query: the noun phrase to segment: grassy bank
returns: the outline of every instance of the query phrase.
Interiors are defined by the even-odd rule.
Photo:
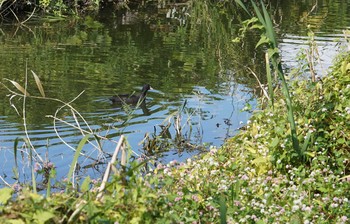
[[[349,167],[350,149],[350,53],[338,57],[327,76],[315,82],[308,80],[299,80],[289,83],[294,109],[299,141],[304,153],[302,158],[294,152],[283,94],[277,91],[275,98],[276,102],[274,107],[255,112],[250,120],[239,134],[230,140],[221,148],[211,148],[210,153],[183,163],[172,162],[164,165],[158,164],[156,168],[147,174],[143,173],[139,162],[131,162],[125,170],[113,176],[108,183],[101,199],[97,200],[97,188],[100,183],[94,183],[88,178],[80,186],[78,190],[70,190],[69,185],[65,192],[53,193],[45,197],[25,188],[19,191],[9,188],[0,189],[0,223],[7,223],[142,223],[288,223],[348,223],[350,211],[349,193],[350,185]]]

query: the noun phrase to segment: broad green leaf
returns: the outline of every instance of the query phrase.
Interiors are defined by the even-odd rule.
[[[269,44],[270,42],[270,41],[265,35],[261,35],[261,37],[257,44],[256,44],[255,48],[257,48],[261,45],[265,44]]]
[[[37,221],[37,223],[43,223],[43,224],[45,223],[54,217],[56,216],[52,213],[47,211],[39,211],[41,210],[37,211],[36,212],[33,216],[33,219]]]
[[[343,144],[346,142],[344,138],[340,138],[336,141],[338,142],[336,143]]]
[[[276,147],[277,146],[279,142],[279,138],[277,137],[275,137],[272,141],[270,145],[272,148]]]
[[[13,190],[10,188],[7,187],[0,189],[0,204],[4,205],[4,203],[5,205],[8,201],[12,196]]]
[[[42,201],[44,199],[42,195],[35,193],[29,193],[30,198],[35,202],[37,203]]]
[[[34,72],[34,71],[31,70],[31,71],[33,75],[37,86],[42,96],[45,97],[45,93],[41,82],[39,78]]]

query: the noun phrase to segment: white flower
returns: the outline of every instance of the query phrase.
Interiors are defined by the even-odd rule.
[[[348,114],[350,114],[350,107],[346,107],[345,109]]]
[[[299,206],[297,205],[293,205],[292,207],[292,211],[295,211],[299,210]]]

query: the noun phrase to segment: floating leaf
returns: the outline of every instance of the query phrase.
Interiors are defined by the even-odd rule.
[[[34,71],[31,70],[31,71],[33,75],[37,86],[42,96],[45,97],[45,93],[41,82],[39,78],[34,72]]]

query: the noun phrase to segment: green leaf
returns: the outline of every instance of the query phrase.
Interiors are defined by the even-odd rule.
[[[255,29],[262,30],[265,28],[260,24],[255,24],[251,26],[251,29]]]
[[[91,179],[88,175],[84,180],[81,186],[81,191],[83,192],[87,192],[90,188]]]
[[[39,211],[41,210],[37,211],[33,216],[33,219],[37,221],[37,223],[44,223],[48,221],[54,217],[56,216],[52,213],[47,211]]]
[[[346,143],[345,142],[345,139],[343,138],[339,138],[337,141],[337,143],[342,144]]]
[[[262,220],[259,220],[255,223],[258,224],[264,224],[266,223]]]
[[[242,9],[243,9],[248,13],[246,14],[251,15],[247,8],[245,7],[244,3],[240,0],[235,0],[236,4],[240,5]]]
[[[70,167],[70,170],[69,170],[67,178],[68,178],[68,181],[71,181],[71,177],[72,178],[75,167],[76,164],[81,151],[86,142],[90,136],[91,135],[85,135],[83,139],[80,141],[75,153],[73,160]]]
[[[257,16],[260,23],[266,28],[266,24],[264,19],[260,11],[255,2],[251,0],[254,10]]]
[[[269,59],[273,58],[276,54],[278,56],[279,55],[279,51],[278,48],[270,48],[267,50],[269,57]]]
[[[266,73],[268,84],[268,90],[271,103],[270,104],[272,107],[273,109],[274,105],[274,95],[272,79],[270,63],[269,57],[269,53],[267,51],[265,54],[265,61]]]
[[[277,146],[279,142],[280,141],[278,137],[275,137],[270,144],[271,147],[273,148]]]
[[[6,220],[7,223],[12,224],[25,224],[25,222],[20,219],[12,219],[10,220]]]
[[[220,205],[219,212],[220,210],[220,223],[222,224],[226,224],[227,222],[227,217],[226,219],[227,212],[227,208],[226,201],[223,195],[221,195],[219,203]]]
[[[10,188],[6,187],[1,189],[0,190],[0,204],[3,205],[7,203],[8,201],[12,196],[13,190]]]
[[[265,26],[267,36],[271,42],[273,46],[273,48],[276,48],[277,46],[277,42],[274,28],[269,13],[268,13],[266,8],[263,2],[261,1],[262,8],[264,16]]]
[[[257,48],[261,45],[265,44],[269,44],[270,42],[268,38],[267,39],[266,35],[261,35],[261,37],[257,44],[256,44],[255,48]]]

